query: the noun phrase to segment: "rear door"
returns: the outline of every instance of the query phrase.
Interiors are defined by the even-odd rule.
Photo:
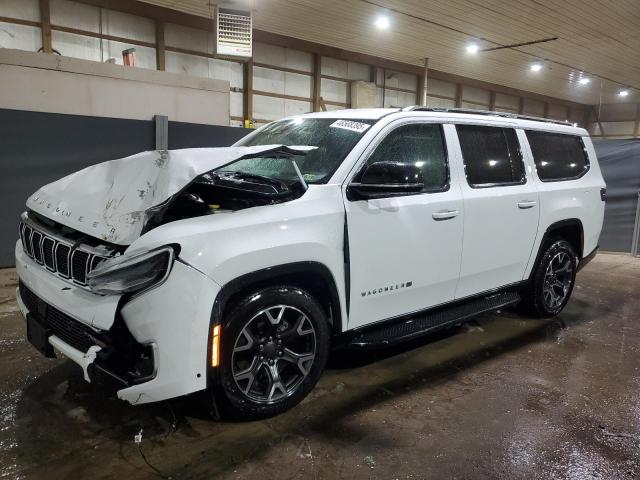
[[[516,129],[509,127],[463,124],[457,124],[456,128],[466,179],[461,182],[465,216],[460,278],[455,296],[459,299],[517,282],[522,280],[537,233],[540,209],[537,187],[526,174],[525,164]]]
[[[349,247],[350,296],[349,329],[377,321],[401,315],[453,300],[459,273],[462,243],[463,209],[458,177],[460,169],[450,168],[443,125],[435,123],[418,123],[414,120],[394,122],[381,132],[364,154],[364,162],[356,171],[354,179],[370,164],[382,161],[411,163],[422,168],[424,187],[422,192],[384,198],[351,201],[347,197],[345,184],[344,201],[346,210]],[[447,135],[454,135],[453,130],[447,130]]]

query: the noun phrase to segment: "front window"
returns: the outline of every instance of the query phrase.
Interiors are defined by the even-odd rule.
[[[295,160],[306,182],[312,184],[326,183],[347,155],[374,122],[374,120],[323,118],[306,118],[305,117],[274,122],[238,142],[235,146],[284,145],[289,146],[313,146],[317,148],[303,156],[296,156]],[[287,182],[295,182],[298,178],[291,160],[282,158],[253,158],[236,161],[222,168],[221,172],[238,172],[278,179]]]

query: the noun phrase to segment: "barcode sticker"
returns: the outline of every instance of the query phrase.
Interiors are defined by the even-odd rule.
[[[335,128],[339,128],[353,131],[361,133],[367,130],[371,126],[365,123],[354,121],[341,119],[336,121],[329,126]]]

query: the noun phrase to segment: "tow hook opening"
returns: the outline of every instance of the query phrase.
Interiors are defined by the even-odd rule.
[[[104,348],[97,352],[95,360],[88,366],[87,373],[91,382],[114,390],[118,390],[149,381],[156,376],[156,348],[155,344],[138,345],[129,352],[122,351],[110,346]]]

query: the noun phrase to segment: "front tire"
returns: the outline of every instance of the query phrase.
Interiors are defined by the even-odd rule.
[[[306,397],[318,381],[326,365],[329,347],[329,330],[326,315],[315,299],[305,291],[294,287],[280,286],[265,288],[247,296],[232,307],[222,324],[220,366],[210,372],[210,383],[221,415],[227,418],[241,420],[251,420],[277,415],[293,407]]]
[[[529,285],[524,292],[522,306],[525,313],[541,318],[548,318],[558,315],[564,308],[569,300],[574,287],[577,268],[577,255],[570,243],[562,239],[551,239],[545,245],[545,250],[534,272]]]

